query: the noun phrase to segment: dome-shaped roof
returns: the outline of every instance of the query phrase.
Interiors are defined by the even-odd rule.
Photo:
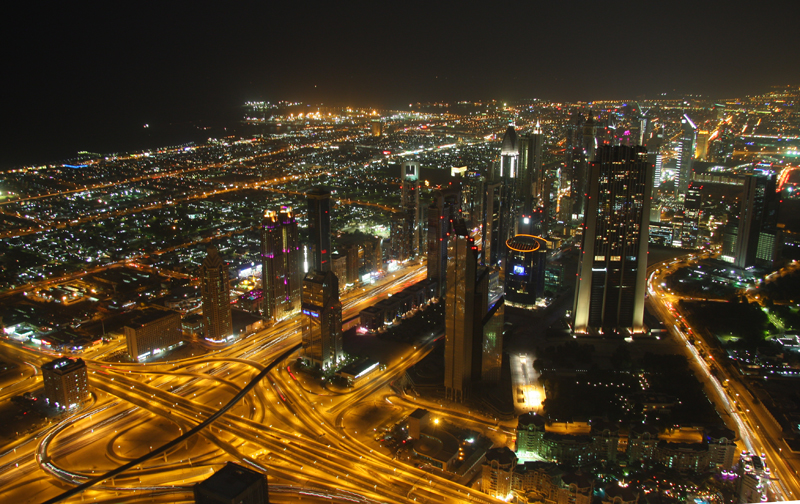
[[[501,150],[501,155],[518,155],[518,139],[517,134],[513,125],[509,125],[504,135]]]

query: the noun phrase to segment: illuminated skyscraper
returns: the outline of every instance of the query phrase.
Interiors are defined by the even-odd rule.
[[[330,264],[331,244],[331,194],[329,189],[322,187],[315,187],[307,192],[308,214],[308,224],[313,250],[313,267],[308,269],[315,271],[329,271],[331,266]]]
[[[464,219],[470,221],[475,225],[479,226],[483,224],[486,193],[486,177],[476,170],[469,170],[463,176],[461,189],[462,197],[461,205],[462,215]]]
[[[774,175],[769,177],[749,175],[744,178],[744,189],[738,223],[738,230],[736,238],[734,264],[740,268],[745,268],[755,265],[758,253],[761,247],[763,263],[769,266],[774,258],[775,238],[775,227],[777,223],[777,204],[776,179]],[[765,250],[772,250],[772,254],[765,254]]]
[[[502,358],[502,333],[504,322],[504,302],[497,269],[479,266],[479,251],[463,220],[455,219],[448,241],[447,272],[447,284],[445,298],[445,384],[447,397],[461,403],[469,395],[473,385],[478,382],[495,383],[499,381]]]
[[[585,158],[583,151],[583,129],[584,119],[582,114],[575,109],[571,115],[568,125],[565,142],[565,160],[561,175],[560,185],[562,189],[570,188],[570,196],[573,200],[579,191],[578,186],[583,179],[585,174],[585,168],[583,165]],[[571,208],[568,213],[571,213]]]
[[[482,228],[483,233],[481,242],[482,246],[482,262],[486,265],[494,265],[498,264],[502,256],[502,252],[501,248],[503,243],[501,228],[503,213],[502,197],[503,193],[503,184],[492,182],[485,185],[486,189],[484,211],[485,213]]]
[[[383,126],[381,120],[377,119],[376,120],[372,120],[370,124],[371,126],[371,130],[372,136],[377,137],[378,137],[382,136],[383,130]]]
[[[505,273],[505,285],[506,301],[508,305],[524,308],[531,308],[535,306],[537,301],[544,296],[547,248],[546,240],[530,234],[519,234],[507,241],[507,267]]]
[[[486,194],[485,213],[482,238],[485,255],[483,260],[486,265],[499,265],[503,262],[505,251],[503,245],[505,241],[514,231],[515,217],[519,212],[519,197],[521,193],[519,187],[521,183],[519,171],[519,141],[514,126],[509,125],[504,135],[501,150],[500,163],[496,165],[489,182],[486,186]]]
[[[699,235],[699,224],[701,213],[702,196],[700,184],[693,181],[688,184],[686,196],[684,202],[684,216],[681,234],[681,247],[691,249],[697,248]]]
[[[505,306],[502,287],[499,276],[499,270],[495,268],[479,267],[477,277],[475,307],[473,311],[475,332],[473,338],[473,358],[472,381],[480,381],[485,384],[494,384],[499,383],[501,374],[504,320]]]
[[[431,204],[428,208],[427,249],[427,279],[436,282],[437,297],[442,298],[446,291],[446,281],[448,236],[452,228],[452,222],[457,216],[460,196],[460,192],[456,187],[442,191],[435,191]]]
[[[697,143],[695,151],[695,159],[702,161],[705,161],[708,153],[708,145],[710,134],[709,130],[697,130]]]
[[[597,135],[597,126],[591,110],[585,122],[582,122],[582,131],[579,137],[575,138],[575,143],[580,142],[580,153],[574,156],[573,163],[575,163],[570,194],[573,199],[573,204],[572,213],[578,215],[579,217],[584,215],[586,206],[586,193],[589,181],[588,182],[589,172],[588,167],[590,162],[594,160],[596,148],[598,144]]]
[[[200,269],[202,305],[205,327],[205,338],[217,342],[224,341],[233,336],[230,300],[230,284],[228,268],[222,259],[216,247],[210,246],[208,253]]]
[[[473,355],[474,315],[476,278],[478,266],[478,253],[477,248],[463,221],[456,221],[448,241],[447,266],[447,284],[445,312],[445,385],[447,398],[462,402],[469,393],[472,377]]]
[[[302,253],[298,233],[298,226],[290,207],[282,207],[280,213],[267,210],[262,224],[261,239],[263,306],[265,318],[276,321],[282,320],[300,312],[303,273],[302,272]]]
[[[403,261],[418,256],[420,251],[420,235],[419,216],[420,212],[419,201],[420,192],[419,163],[414,161],[401,163],[401,198],[402,218],[397,222],[401,225],[396,235],[400,245],[396,247],[398,260]]]
[[[302,311],[306,318],[306,323],[303,330],[302,341],[304,352],[304,359],[308,362],[319,367],[324,370],[334,369],[344,357],[342,345],[342,306],[339,299],[339,291],[338,280],[332,271],[317,271],[308,273],[303,281],[302,304]]]
[[[657,153],[649,153],[648,156],[648,162],[654,166],[654,175],[653,179],[654,183],[653,185],[656,190],[661,185],[662,169],[662,155]]]
[[[681,127],[682,133],[678,147],[675,152],[677,163],[676,168],[675,185],[676,197],[681,196],[685,196],[692,173],[692,166],[696,148],[695,146],[697,133],[697,128],[688,116],[685,113],[681,120]]]
[[[637,333],[643,331],[643,318],[646,289],[646,273],[650,204],[653,172],[652,166],[647,160],[647,151],[644,147],[603,146],[598,149],[596,160],[590,164],[587,204],[582,241],[582,257],[579,267],[574,309],[574,333],[581,334],[614,333]]]
[[[536,125],[531,134],[522,136],[519,140],[520,158],[520,172],[521,182],[519,186],[519,193],[517,199],[519,203],[518,214],[530,212],[537,206],[543,206],[542,196],[544,180],[543,143],[544,137],[538,120]]]
[[[592,162],[595,158],[595,153],[598,146],[597,133],[597,125],[593,115],[593,112],[590,110],[586,121],[583,126],[583,132],[582,137],[584,153],[587,162]],[[608,120],[610,129],[615,129],[615,120],[612,115]]]

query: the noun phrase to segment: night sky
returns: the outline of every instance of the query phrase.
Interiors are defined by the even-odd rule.
[[[663,92],[698,93],[722,98],[764,92],[773,84],[800,84],[800,52],[796,24],[800,7],[790,2],[749,4],[739,9],[734,2],[588,2],[484,2],[479,9],[460,2],[370,2],[357,5],[351,2],[243,2],[167,2],[97,3],[92,9],[74,2],[54,4],[20,2],[5,13],[2,30],[3,58],[3,127],[0,166],[51,161],[72,155],[79,150],[109,151],[160,145],[173,137],[143,136],[142,126],[148,122],[156,133],[163,126],[230,117],[245,100],[294,100],[315,103],[407,108],[410,102],[434,100],[537,98],[559,100],[653,97]],[[181,140],[178,126],[171,130],[175,140]]]

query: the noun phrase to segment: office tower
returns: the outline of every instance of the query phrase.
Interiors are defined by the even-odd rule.
[[[525,308],[529,309],[534,307],[539,299],[543,298],[544,294],[547,250],[547,243],[543,238],[529,234],[519,234],[507,241],[507,267],[505,271],[505,283],[506,303],[510,306]]]
[[[639,145],[645,145],[645,141],[649,136],[652,127],[652,123],[648,120],[648,114],[650,110],[650,107],[642,107],[637,101],[637,106],[639,109],[638,121],[639,123]]]
[[[702,196],[700,184],[693,181],[688,184],[686,196],[684,202],[684,211],[683,228],[681,234],[681,244],[683,248],[695,249],[698,245],[699,231],[699,223],[701,215]]]
[[[128,355],[136,362],[144,361],[150,357],[175,348],[182,343],[181,316],[179,312],[152,307],[143,310],[125,324],[123,331],[126,341]]]
[[[501,151],[499,170],[495,175],[493,182],[500,184],[500,197],[494,204],[497,211],[497,229],[500,234],[493,234],[492,252],[497,255],[492,258],[492,265],[500,265],[504,259],[504,249],[501,244],[514,232],[515,216],[519,214],[519,187],[521,183],[519,171],[519,144],[517,135],[513,125],[509,125],[504,135]]]
[[[435,191],[427,213],[428,217],[427,238],[427,279],[436,283],[437,298],[441,298],[446,291],[445,287],[446,283],[448,235],[451,229],[451,222],[453,218],[448,211],[443,194],[439,191]]]
[[[448,398],[461,402],[468,396],[473,384],[478,382],[495,383],[499,381],[502,358],[502,333],[504,322],[504,299],[498,269],[479,266],[479,251],[463,219],[455,219],[448,239],[447,262],[447,275],[445,299],[445,385]]]
[[[723,163],[731,161],[733,157],[735,136],[730,125],[725,123],[719,125],[718,129],[719,133],[716,137],[709,137],[709,141],[707,157],[709,161],[719,162]]]
[[[574,309],[574,333],[581,334],[612,333],[618,332],[637,333],[643,331],[643,317],[646,288],[646,265],[653,169],[647,161],[647,151],[644,147],[603,146],[598,149],[596,160],[590,164],[589,186],[582,242],[582,258],[579,267]]]
[[[585,159],[583,149],[583,129],[584,119],[582,114],[576,110],[573,110],[567,126],[565,144],[565,156],[564,165],[561,176],[561,187],[562,191],[567,188],[570,188],[569,196],[574,196],[578,191],[577,187],[579,180],[582,180],[584,171],[583,166]]]
[[[675,193],[676,197],[685,196],[688,185],[691,178],[693,159],[695,152],[696,132],[697,128],[688,116],[685,113],[681,120],[681,135],[678,146],[675,152],[676,156],[676,160]]]
[[[695,159],[702,161],[705,161],[708,153],[708,146],[710,134],[709,130],[697,130],[697,142],[695,150]]]
[[[582,209],[582,203],[584,188],[584,183],[586,176],[586,161],[583,135],[585,122],[582,114],[575,110],[572,114],[567,129],[567,134],[565,144],[565,163],[563,168],[561,185],[563,189],[569,186],[568,200],[561,199],[561,207],[566,221],[571,219],[571,215]]]
[[[572,213],[580,217],[584,215],[586,204],[586,195],[588,180],[588,164],[594,159],[596,150],[598,144],[597,133],[598,129],[592,111],[590,110],[586,121],[582,123],[582,131],[580,135],[576,140],[580,140],[581,144],[579,147],[581,153],[577,156],[579,161],[574,168],[570,194],[572,198]]]
[[[723,242],[720,257],[721,260],[731,263],[735,262],[737,252],[738,234],[738,220],[731,219],[723,228],[722,233],[723,233],[722,238]]]
[[[303,270],[300,243],[298,233],[298,225],[294,217],[291,207],[283,206],[279,213],[267,209],[262,223],[261,240],[263,305],[263,316],[268,320],[279,321],[292,316],[300,312]]]
[[[224,467],[208,478],[192,487],[196,504],[269,504],[268,485],[266,475],[244,466],[229,461]]]
[[[447,264],[447,283],[445,313],[445,384],[447,397],[462,403],[469,393],[472,378],[473,356],[474,313],[476,279],[478,264],[478,251],[473,239],[469,234],[464,222],[459,220],[453,223],[453,228],[448,241]]]
[[[401,206],[403,218],[403,222],[401,238],[400,256],[397,260],[404,261],[419,255],[420,240],[419,235],[419,216],[420,210],[419,201],[420,191],[419,168],[419,162],[408,161],[401,164]]]
[[[86,365],[82,359],[60,358],[41,365],[45,396],[48,404],[62,410],[75,408],[88,398],[88,379]]]
[[[505,301],[499,275],[499,270],[495,268],[479,267],[477,275],[475,306],[473,313],[475,331],[473,339],[473,355],[472,378],[473,382],[480,381],[485,384],[494,384],[499,383],[501,374]]]
[[[307,214],[309,231],[313,253],[312,271],[330,271],[331,239],[331,194],[329,189],[322,187],[315,187],[307,192],[308,213]]]
[[[359,265],[360,267],[359,252],[360,248],[358,244],[349,244],[344,246],[344,253],[347,259],[346,274],[346,280],[343,280],[349,285],[356,285],[359,281]]]
[[[302,343],[304,351],[304,357],[306,361],[325,370],[335,369],[337,365],[344,357],[342,345],[342,306],[339,300],[339,291],[338,280],[332,271],[315,271],[307,274],[303,282],[302,303],[302,311],[307,319],[303,330]]]
[[[519,171],[519,141],[513,125],[509,125],[506,131],[502,142],[500,163],[494,167],[490,178],[485,185],[486,192],[483,207],[483,218],[474,222],[482,222],[482,233],[480,245],[482,252],[482,263],[493,266],[503,264],[505,250],[502,243],[514,232],[515,217],[520,211],[519,201],[521,181]]]
[[[735,249],[734,264],[740,268],[745,268],[755,265],[760,245],[762,249],[762,256],[768,264],[774,259],[774,235],[777,222],[777,204],[776,179],[774,175],[769,177],[749,175],[744,178],[744,191],[741,203]],[[768,258],[765,250],[772,249],[773,258]],[[767,244],[771,237],[772,245]]]
[[[462,200],[460,205],[462,212],[461,214],[464,219],[480,226],[483,224],[484,216],[484,208],[486,196],[486,177],[476,170],[469,170],[463,174],[461,190]]]
[[[661,185],[662,169],[662,155],[657,153],[648,153],[648,162],[654,166],[654,179],[653,187],[657,189]],[[647,150],[650,150],[649,146]]]
[[[531,210],[535,207],[543,207],[548,204],[546,186],[546,176],[544,168],[543,146],[544,140],[544,135],[538,119],[536,125],[530,137],[533,144],[533,162],[532,166],[533,194],[533,198]]]
[[[482,258],[483,265],[497,265],[502,257],[501,248],[503,243],[501,230],[502,202],[503,187],[501,183],[495,183],[493,182],[486,185],[486,191],[484,209],[485,213],[482,228],[483,234],[481,238]]]
[[[331,256],[331,270],[337,278],[340,292],[345,290],[347,275],[347,258],[346,254],[334,253]]]
[[[519,213],[529,212],[537,206],[542,204],[542,197],[544,177],[543,148],[543,135],[538,120],[531,134],[520,137],[519,142],[519,175],[520,181],[517,198]]]
[[[587,162],[592,162],[595,158],[595,153],[598,146],[598,125],[594,118],[592,109],[590,110],[587,118],[583,126],[583,131],[582,136],[584,155]],[[615,116],[610,115],[608,119],[608,128],[611,129],[616,130],[616,121]]]
[[[200,269],[202,307],[203,311],[205,330],[205,338],[215,342],[225,341],[233,336],[232,321],[230,301],[230,284],[228,268],[222,259],[216,247],[210,246],[206,257]]]
[[[523,234],[539,236],[545,234],[545,208],[539,207],[530,212],[525,213],[518,218],[517,231],[517,235]]]
[[[376,119],[377,120],[372,120],[370,124],[371,128],[371,132],[372,136],[377,137],[378,137],[382,136],[383,130],[383,126],[380,120]]]

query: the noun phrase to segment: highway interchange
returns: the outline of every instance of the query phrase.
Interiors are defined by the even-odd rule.
[[[100,502],[191,502],[191,485],[207,477],[225,459],[246,463],[282,481],[275,498],[302,498],[364,502],[492,502],[490,497],[400,462],[373,443],[373,432],[359,431],[359,424],[345,419],[346,412],[359,403],[391,400],[395,393],[388,385],[429,352],[433,336],[388,363],[384,372],[348,394],[324,389],[290,370],[296,354],[282,361],[240,401],[200,434],[112,479],[87,489],[72,499]],[[296,316],[217,351],[176,361],[145,364],[110,364],[96,359],[102,354],[113,351],[115,347],[95,349],[82,356],[86,360],[94,393],[92,403],[75,414],[38,432],[20,438],[0,454],[0,492],[15,502],[42,502],[154,449],[156,445],[178,437],[220,409],[270,363],[300,342],[302,319]],[[344,296],[345,319],[383,297],[425,277],[425,266],[419,264],[390,275],[383,281]],[[6,386],[0,393],[15,394],[41,386],[41,377],[35,369],[53,357],[3,342],[4,355],[29,363],[17,382]],[[411,411],[414,401],[394,399]],[[484,428],[495,424],[491,418],[483,420]]]

